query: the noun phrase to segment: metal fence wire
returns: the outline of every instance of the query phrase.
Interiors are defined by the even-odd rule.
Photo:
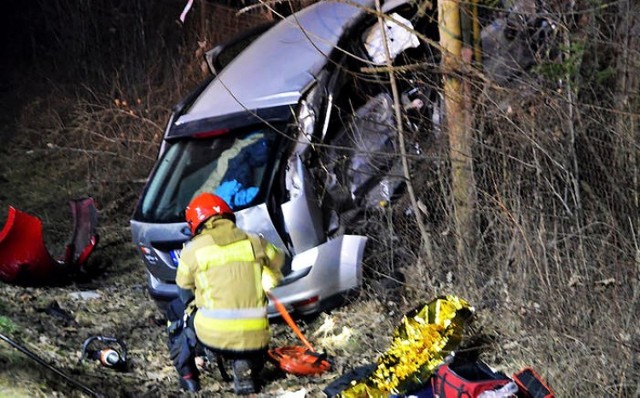
[[[527,69],[514,67],[513,60],[522,53],[512,52],[508,60],[492,59],[487,76],[492,78],[501,72],[500,79],[491,79],[483,83],[474,112],[474,164],[482,217],[489,219],[509,216],[512,223],[522,225],[521,221],[526,220],[539,236],[550,239],[551,231],[562,231],[558,243],[579,239],[578,247],[590,247],[590,258],[603,263],[623,258],[633,264],[638,251],[637,232],[640,228],[640,124],[638,77],[628,71],[636,70],[640,63],[639,40],[631,33],[640,26],[638,13],[626,13],[624,9],[612,8],[587,20],[578,23],[571,14],[545,14],[554,25],[553,42],[542,52],[530,42],[522,41],[520,46],[528,46],[533,62]],[[618,37],[621,41],[611,41],[611,35]]]

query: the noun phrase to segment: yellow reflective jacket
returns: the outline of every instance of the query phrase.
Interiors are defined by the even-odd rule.
[[[281,268],[284,261],[284,253],[263,238],[246,233],[229,220],[215,217],[206,221],[203,230],[184,246],[180,257],[177,271],[176,282],[180,288],[195,290],[195,303],[198,309],[194,319],[194,324],[198,338],[204,344],[215,349],[238,351],[256,350],[266,348],[270,339],[270,333],[266,310],[267,302],[264,290],[270,290],[282,280]]]

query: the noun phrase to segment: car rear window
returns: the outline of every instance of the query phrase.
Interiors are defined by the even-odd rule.
[[[180,222],[184,220],[184,210],[188,203],[197,195],[204,192],[214,193],[226,200],[233,210],[238,210],[258,203],[262,200],[265,180],[273,161],[275,142],[278,136],[276,131],[266,126],[262,127],[238,130],[208,138],[196,138],[192,137],[171,143],[160,159],[139,205],[138,214],[143,221],[152,222]]]

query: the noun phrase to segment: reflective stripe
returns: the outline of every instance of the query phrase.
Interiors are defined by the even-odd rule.
[[[208,281],[205,273],[203,272],[198,272],[195,277],[195,279],[199,284],[199,286],[198,287],[203,290],[207,289],[209,287],[208,285]]]
[[[232,262],[251,262],[255,261],[253,250],[251,243],[247,238],[224,246],[212,245],[203,247],[196,250],[195,255],[199,267],[201,271],[206,271],[209,267],[225,265]]]
[[[231,309],[200,309],[199,311],[204,316],[208,318],[221,319],[236,319],[236,320],[257,318],[266,317],[267,315],[267,309],[263,307],[261,308]]]
[[[241,332],[263,330],[268,329],[269,325],[269,321],[266,317],[251,319],[214,319],[205,317],[203,326],[212,331],[219,332],[228,332],[237,331]],[[202,315],[201,311],[197,311]]]

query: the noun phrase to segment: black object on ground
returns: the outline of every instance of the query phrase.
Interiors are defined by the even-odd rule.
[[[69,383],[91,396],[103,398],[104,396],[82,383],[70,377],[60,370],[45,361],[35,353],[6,336],[0,333],[0,339],[6,342],[14,348],[21,352],[40,365],[55,373]]]

